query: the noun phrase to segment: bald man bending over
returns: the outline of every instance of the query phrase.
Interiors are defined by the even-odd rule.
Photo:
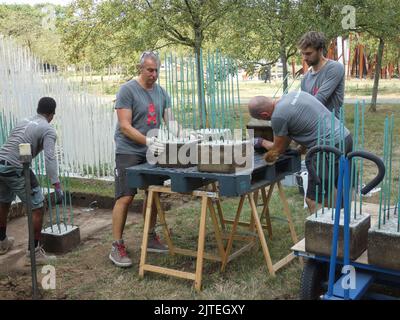
[[[268,162],[274,162],[278,158],[280,154],[284,153],[292,140],[298,143],[303,151],[316,145],[318,140],[318,125],[319,119],[325,119],[326,124],[321,132],[320,137],[325,137],[325,141],[329,142],[331,133],[331,112],[326,108],[313,96],[305,92],[300,91],[289,93],[278,100],[274,100],[268,97],[262,96],[257,96],[251,99],[248,106],[250,115],[254,118],[262,120],[270,120],[274,135],[273,143],[264,139],[261,144],[268,151],[264,158]],[[315,205],[316,183],[308,176],[307,202],[310,212],[315,212]],[[344,127],[345,149],[346,153],[351,152],[352,148],[352,137],[348,129]],[[339,147],[340,137],[340,121],[335,117],[334,130],[334,138],[336,147]],[[339,158],[335,158],[335,184],[337,183]],[[324,182],[328,187],[328,176]],[[319,199],[323,198],[319,194]],[[325,165],[328,166],[328,160]]]

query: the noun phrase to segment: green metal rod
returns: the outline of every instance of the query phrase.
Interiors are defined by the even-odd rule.
[[[183,128],[186,128],[186,110],[184,100],[185,91],[184,88],[184,65],[183,56],[181,56],[180,61],[180,102],[182,113],[182,124]]]
[[[212,90],[211,99],[212,119],[212,123],[211,128],[215,129],[217,127],[216,108],[216,90],[215,71],[215,56],[213,53],[212,56],[210,60],[210,70],[211,86]]]
[[[321,117],[319,117],[317,129],[317,145],[320,146],[321,144]],[[316,186],[315,206],[315,216],[317,219],[318,215],[318,201],[319,185]],[[319,172],[320,154],[318,151],[317,156],[316,173],[319,178]]]
[[[191,68],[191,88],[192,98],[193,118],[194,128],[198,129],[197,122],[197,112],[195,95],[196,89],[195,82],[195,78],[194,73],[195,75],[194,67],[193,58],[191,55],[189,60]]]
[[[392,164],[393,144],[393,135],[394,121],[393,114],[391,115],[390,128],[390,133],[389,160],[389,175],[388,180],[389,178],[388,193],[388,207],[387,218],[389,221],[390,217],[390,206],[391,198],[392,178]]]
[[[358,118],[359,117],[358,112],[359,103],[357,100],[357,102],[354,109],[354,134],[353,132],[354,140],[354,145],[353,149],[354,151],[358,151],[358,127],[359,123]],[[356,203],[356,195],[353,191],[355,189],[356,179],[356,164],[355,159],[354,157],[351,161],[351,180],[350,184],[351,188],[351,195],[354,193],[354,203]],[[352,197],[350,195],[349,201],[350,201],[349,206],[351,209],[351,205]],[[354,219],[356,219],[356,216],[354,216]],[[355,215],[355,211],[354,209],[354,213]]]
[[[335,158],[333,153],[329,153],[329,158],[328,187],[328,207],[333,209],[333,206],[334,202],[332,196],[334,193],[334,179],[332,175],[333,174],[333,170]],[[334,129],[334,122],[335,124],[334,118],[334,114],[332,111],[331,116],[331,123],[330,142],[330,146],[333,147],[335,146]]]
[[[70,223],[72,227],[74,224],[74,212],[72,204],[72,198],[71,193],[70,180],[69,171],[67,174],[68,178],[67,179],[67,187],[66,192],[68,192],[69,199],[70,213]]]
[[[322,209],[322,214],[324,214],[325,206],[325,176],[326,158],[326,152],[323,152],[322,157],[322,197],[321,201]],[[323,125],[322,130],[323,134],[322,139],[322,145],[325,146],[327,145],[326,139],[327,139],[326,135],[327,127],[326,120],[324,116],[323,121]]]
[[[400,200],[400,160],[399,162],[398,179],[398,181],[397,200],[395,208],[394,214],[397,214],[398,221],[397,222],[397,232],[400,232],[400,216],[399,212]],[[399,137],[398,135],[396,139],[397,141],[396,145],[399,145]]]
[[[382,228],[381,227],[382,219],[382,205],[384,192],[385,180],[385,178],[382,183],[381,191],[380,193],[379,210],[378,225],[378,229]],[[386,116],[385,120],[384,129],[384,151],[383,160],[386,167],[386,158],[387,138],[387,133],[388,123],[388,119]],[[385,220],[385,213],[383,216],[383,220]]]
[[[361,127],[361,150],[364,150],[364,145],[365,125],[365,100],[363,100],[362,105]],[[363,200],[362,198],[361,189],[363,185],[363,176],[364,172],[363,171],[363,167],[364,163],[362,158],[361,157],[360,168],[360,187],[361,185],[359,199],[360,199],[360,203],[359,212],[361,216],[362,214],[362,204]]]
[[[204,97],[204,72],[203,61],[202,50],[200,47],[200,80],[199,78],[200,82],[201,86],[200,85],[201,91],[200,89],[201,95],[201,97],[199,97],[201,101],[201,106],[203,122],[203,128],[206,128],[207,124],[207,120],[206,118],[207,116],[206,111],[206,107]]]
[[[67,191],[66,180],[65,172],[63,169],[62,177],[62,181],[59,181],[62,183],[62,187],[64,191],[64,198],[62,202],[63,221],[64,224],[67,230],[68,217],[67,216],[67,198],[66,189]]]

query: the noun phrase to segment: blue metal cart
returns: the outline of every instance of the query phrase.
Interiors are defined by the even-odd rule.
[[[361,190],[362,194],[366,194],[382,181],[385,173],[385,168],[381,159],[373,154],[362,151],[351,152],[345,156],[336,148],[325,146],[318,146],[310,149],[306,157],[306,164],[310,175],[320,183],[320,179],[316,175],[312,162],[313,155],[319,152],[330,152],[340,157],[338,187],[331,253],[329,257],[306,252],[304,239],[291,248],[295,255],[306,259],[301,281],[301,288],[300,299],[346,300],[373,299],[398,299],[391,295],[373,292],[370,289],[373,284],[382,284],[387,286],[400,288],[400,271],[385,269],[368,263],[367,250],[356,261],[350,261],[350,251],[349,247],[350,235],[350,210],[349,206],[350,186],[350,160],[354,157],[361,157],[375,162],[378,168],[378,174],[370,183]],[[337,253],[340,212],[342,199],[344,206],[344,259],[337,259]]]

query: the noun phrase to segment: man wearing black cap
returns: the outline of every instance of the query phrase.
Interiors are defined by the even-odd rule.
[[[7,218],[10,206],[16,195],[20,198],[22,202],[26,203],[25,188],[25,181],[23,173],[23,166],[19,159],[19,145],[23,143],[29,143],[31,146],[32,158],[36,157],[43,149],[44,151],[46,172],[55,190],[55,195],[56,203],[61,203],[63,196],[58,175],[57,161],[55,151],[56,131],[50,124],[54,116],[56,107],[56,103],[54,99],[50,97],[42,97],[39,101],[37,111],[37,115],[25,119],[18,123],[12,131],[7,141],[0,149],[0,255],[5,253],[10,250],[14,242],[14,238],[6,236]],[[37,180],[31,170],[31,196],[34,231],[35,252],[37,264],[45,264],[56,257],[47,256],[39,244],[41,233],[43,218],[43,204],[44,198]],[[29,251],[26,258],[26,263],[30,265]]]

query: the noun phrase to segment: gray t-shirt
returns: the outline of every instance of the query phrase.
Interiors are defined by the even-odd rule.
[[[314,96],[325,106],[331,111],[335,109],[335,116],[339,118],[341,106],[342,107],[344,99],[345,75],[344,66],[340,63],[332,60],[328,60],[321,70],[315,73],[311,71],[307,72],[301,82],[301,90],[309,93]]]
[[[170,107],[170,98],[164,89],[159,85],[155,83],[151,90],[146,90],[134,79],[122,85],[116,97],[115,109],[130,109],[132,112],[132,126],[144,135],[146,135],[149,130],[159,128],[166,108]],[[137,143],[124,135],[120,129],[119,123],[117,123],[115,134],[114,136],[116,148],[116,154],[133,154],[145,156],[147,150],[147,146],[142,144]]]
[[[271,125],[275,136],[288,136],[296,142],[309,148],[317,145],[318,137],[318,123],[320,120],[320,138],[325,137],[326,144],[330,144],[331,129],[332,113],[326,108],[313,96],[303,91],[298,91],[289,93],[281,98],[277,103],[271,118]],[[334,128],[335,146],[339,143],[341,137],[340,128],[340,121],[334,116]],[[346,127],[342,136],[345,138],[350,133]],[[325,125],[323,124],[325,118]]]
[[[48,122],[44,116],[38,114],[29,118],[24,119],[15,126],[11,132],[9,137],[5,144],[0,148],[0,158],[7,161],[15,167],[22,168],[22,164],[19,159],[19,144],[26,143],[32,144],[31,145],[32,158],[36,157],[43,149],[44,151],[46,172],[52,184],[59,182],[57,164],[57,159],[55,153],[55,145],[57,136],[54,128]]]

